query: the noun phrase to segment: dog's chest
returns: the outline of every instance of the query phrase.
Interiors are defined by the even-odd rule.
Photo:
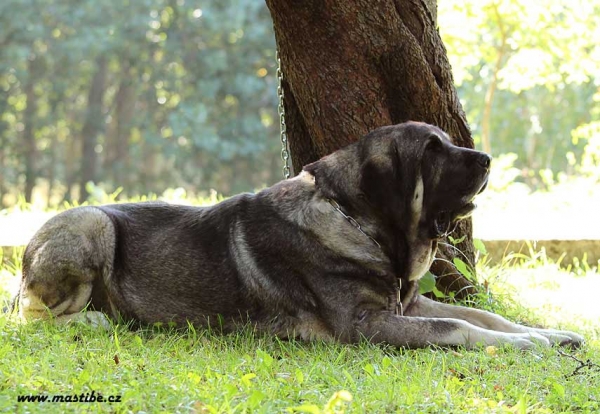
[[[420,279],[429,269],[434,259],[436,249],[433,247],[431,242],[423,244],[415,244],[411,250],[409,266],[408,267],[408,277],[409,281],[414,281]]]

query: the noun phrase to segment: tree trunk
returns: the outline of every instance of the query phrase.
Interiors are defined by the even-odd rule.
[[[127,179],[129,171],[129,139],[131,132],[134,115],[135,99],[132,73],[130,64],[125,64],[122,68],[122,77],[115,98],[115,116],[114,131],[109,141],[107,138],[105,169],[112,179],[115,187],[121,186],[127,189],[129,184]]]
[[[81,203],[85,201],[89,195],[86,188],[87,182],[96,180],[97,160],[97,155],[95,150],[98,140],[98,135],[104,130],[104,119],[102,111],[102,106],[105,90],[107,66],[106,57],[102,55],[96,59],[96,72],[93,77],[89,91],[87,113],[84,125],[81,134],[83,142],[79,202]]]
[[[26,98],[26,107],[24,111],[23,120],[24,125],[23,136],[25,167],[25,199],[27,203],[32,203],[32,195],[37,175],[35,161],[37,152],[35,138],[35,126],[34,126],[37,109],[37,100],[34,89],[37,77],[39,62],[34,55],[28,61],[28,78],[24,90]]]
[[[81,141],[74,135],[67,139],[71,142],[66,142],[65,146],[66,148],[66,153],[64,158],[65,166],[65,171],[66,191],[64,195],[63,202],[72,203],[75,198],[75,190],[77,183],[77,173],[78,169],[77,161],[82,152],[81,147],[82,149]]]
[[[48,184],[47,203],[47,207],[52,207],[52,195],[57,172],[57,165],[59,165],[59,158],[58,154],[59,150],[59,142],[57,134],[52,134],[50,138],[49,155],[50,161],[48,167]],[[50,112],[52,119],[60,119],[61,115],[59,109],[59,107],[65,99],[65,95],[64,90],[60,89],[54,91],[49,102],[50,108]]]
[[[436,25],[435,0],[383,0],[376,2],[369,0],[309,0],[300,2],[293,0],[265,0],[273,18],[276,39],[282,63],[284,82],[286,120],[294,172],[300,172],[303,166],[352,142],[377,127],[411,120],[427,122],[438,126],[449,133],[457,145],[473,148],[473,142],[466,118],[454,88],[450,65]],[[467,237],[455,247],[441,246],[439,255],[443,260],[437,260],[431,270],[438,276],[438,289],[447,292],[454,292],[460,297],[475,291],[470,282],[457,272],[451,263],[453,258],[458,256],[467,263],[474,263],[471,222],[467,220],[461,223],[454,238],[458,239],[457,233]]]
[[[493,4],[492,7],[494,11],[495,21],[499,29],[501,38],[500,42],[500,46],[496,51],[496,63],[493,69],[492,76],[486,92],[484,103],[484,109],[482,119],[481,135],[483,151],[492,154],[490,133],[491,127],[491,119],[494,96],[498,82],[498,75],[503,65],[506,52],[507,40],[507,35],[502,18],[499,12],[497,4]]]
[[[8,151],[8,140],[5,136],[5,133],[8,129],[8,122],[0,117],[0,209],[4,209],[4,195],[7,191],[6,184],[5,171],[7,171],[6,165],[6,158]],[[4,114],[8,105],[8,93],[0,95],[0,114]]]
[[[4,175],[4,171],[6,171],[5,166],[5,155],[6,141],[3,135],[3,122],[4,121],[0,120],[0,169],[3,173],[0,176],[0,210],[4,208],[5,181]]]

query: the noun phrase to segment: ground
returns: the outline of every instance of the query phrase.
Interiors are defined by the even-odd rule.
[[[2,314],[0,325],[0,411],[25,412],[282,412],[407,412],[438,413],[537,412],[598,412],[600,408],[600,367],[583,368],[574,374],[579,362],[551,348],[526,351],[490,347],[474,351],[432,348],[420,350],[398,349],[367,344],[353,345],[283,341],[271,337],[257,336],[250,330],[234,335],[223,336],[191,328],[178,332],[162,327],[131,331],[117,324],[108,332],[81,325],[57,326],[42,322],[22,325]],[[600,275],[593,271],[568,272],[536,257],[518,264],[489,267],[480,266],[480,278],[495,293],[477,298],[477,306],[491,309],[517,321],[571,329],[584,334],[588,343],[580,350],[566,350],[567,354],[585,362],[600,363],[600,329],[597,309],[582,304],[600,287]],[[83,395],[89,399],[101,393],[105,398],[119,396],[122,402],[19,402],[18,398],[41,396],[64,398]],[[4,299],[18,278],[16,265],[4,265],[0,273],[0,290]],[[19,252],[8,262],[18,261]]]

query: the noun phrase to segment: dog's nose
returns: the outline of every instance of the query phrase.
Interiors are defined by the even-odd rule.
[[[484,169],[488,170],[490,167],[492,157],[487,154],[483,153],[481,153],[477,159],[477,161]]]

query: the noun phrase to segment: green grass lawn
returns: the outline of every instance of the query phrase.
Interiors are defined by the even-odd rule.
[[[0,412],[208,412],[280,412],[461,413],[516,412],[523,413],[600,412],[600,367],[580,370],[579,374],[571,375],[579,363],[553,349],[519,351],[509,348],[490,348],[474,351],[439,349],[405,350],[366,344],[344,345],[319,342],[305,343],[254,335],[250,330],[235,335],[221,336],[200,330],[172,331],[156,328],[132,332],[123,326],[114,326],[109,333],[82,325],[58,326],[40,322],[23,325],[0,314]],[[542,321],[583,333],[588,341],[582,349],[568,352],[580,360],[600,364],[600,323],[597,318],[597,306],[582,307],[575,291],[563,295],[562,290],[573,284],[586,295],[600,288],[600,275],[592,270],[585,273],[566,272],[549,263],[530,263],[511,267],[480,268],[479,273],[496,294],[481,297],[478,304],[521,322],[538,323]],[[19,395],[68,396],[91,394],[104,396],[120,396],[121,402],[18,402]],[[18,280],[19,255],[18,251],[0,268],[0,297],[5,301]],[[537,306],[534,299],[541,296],[553,305],[548,308]]]

